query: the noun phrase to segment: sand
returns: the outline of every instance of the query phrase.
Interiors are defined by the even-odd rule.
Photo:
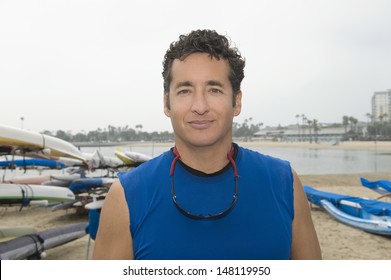
[[[344,259],[351,260],[391,260],[391,238],[371,234],[342,224],[333,219],[321,208],[314,206],[310,210],[320,243],[323,258],[329,260],[340,260]],[[77,222],[88,221],[88,214],[81,214],[72,209],[53,212],[48,208],[32,206],[23,208],[20,212],[19,207],[14,206],[10,207],[0,207],[0,226],[32,225],[39,231]],[[391,179],[391,173],[371,173],[369,174],[312,175],[300,175],[303,185],[309,185],[327,191],[376,199],[379,195],[360,186],[359,178],[364,177],[370,180]],[[94,243],[87,234],[85,237],[46,251],[45,259],[56,260],[83,260],[91,258]],[[258,145],[307,146],[312,147],[316,144],[318,148],[353,149],[377,149],[383,152],[391,152],[391,142],[361,142],[345,143],[335,146],[328,144],[280,143],[270,142],[266,143],[258,142],[256,143],[246,143],[245,146]],[[382,200],[391,202],[391,198]]]
[[[363,259],[364,260],[391,260],[391,237],[387,237],[371,234],[342,224],[335,220],[321,208],[314,206],[311,209],[312,217],[318,236],[321,247],[323,259],[338,260],[344,259],[355,260]],[[372,191],[360,186],[359,176],[372,180],[386,179],[391,180],[391,174],[371,173],[373,174],[326,175],[304,175],[300,176],[303,184],[315,187],[321,190],[338,193],[364,197],[374,199],[380,196]],[[391,202],[390,198],[381,200]]]

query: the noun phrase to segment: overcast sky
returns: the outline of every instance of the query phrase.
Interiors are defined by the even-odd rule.
[[[366,113],[371,113],[371,97],[375,91],[384,91],[391,88],[391,1],[369,0],[288,1],[212,0],[185,1],[181,0],[150,1],[44,0],[0,0],[0,123],[17,127],[23,126],[33,131],[60,130],[76,132],[93,130],[111,125],[133,127],[141,123],[145,132],[172,130],[170,121],[163,113],[163,81],[161,76],[163,56],[170,43],[191,30],[209,28],[228,35],[246,59],[245,79],[242,84],[243,96],[242,114],[234,120],[240,123],[251,116],[254,123],[263,123],[270,126],[296,123],[296,114],[303,114],[320,122],[341,122],[343,114],[366,122]]]

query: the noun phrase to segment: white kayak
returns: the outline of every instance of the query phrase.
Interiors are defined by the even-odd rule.
[[[116,148],[115,151],[115,155],[122,161],[126,164],[129,165],[136,165],[136,166],[153,158],[149,156],[144,154],[132,151],[127,151],[123,152],[120,148]]]
[[[117,148],[114,153],[115,153],[115,157],[116,155],[124,164],[129,165],[134,165],[135,163],[132,159],[127,156],[124,152]]]
[[[50,176],[51,178],[56,180],[63,181],[71,183],[73,181],[81,178],[81,174],[75,173],[73,174],[51,174]]]
[[[132,151],[126,151],[123,153],[135,162],[138,163],[142,163],[150,160],[153,158],[149,156],[144,154]]]
[[[102,155],[100,151],[96,150],[93,154],[87,153],[83,153],[83,154],[87,161],[89,166],[95,169],[104,168],[117,168],[123,166],[124,164],[121,160],[115,157]]]
[[[3,153],[16,154],[16,151],[21,151],[21,155],[28,151],[31,157],[31,153],[35,153],[39,156],[52,158],[61,157],[71,158],[86,162],[86,161],[83,155],[75,146],[70,143],[58,138],[40,133],[17,128],[1,125],[0,126],[0,149]]]
[[[59,202],[70,201],[75,200],[75,196],[72,191],[67,188],[54,186],[38,185],[9,184],[0,184],[0,204],[17,204],[21,203],[27,205],[33,201],[44,201]]]
[[[12,239],[21,236],[29,234],[36,233],[36,231],[34,227],[30,226],[0,226],[0,240],[3,241],[4,241],[8,239]]]

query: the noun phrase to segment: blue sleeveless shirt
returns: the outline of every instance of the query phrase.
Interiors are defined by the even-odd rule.
[[[289,259],[292,239],[292,222],[294,217],[293,202],[293,177],[290,165],[288,162],[240,147],[237,151],[235,162],[239,173],[238,186],[239,190],[237,203],[227,215],[218,219],[194,220],[184,215],[177,209],[172,200],[170,168],[174,157],[172,150],[168,151],[157,157],[128,172],[118,174],[124,190],[130,217],[130,229],[133,241],[135,259],[222,259]],[[235,190],[235,182],[233,168],[226,168],[216,174],[205,176],[191,172],[182,164],[177,162],[173,176],[175,183],[175,193],[179,204],[191,213],[207,215],[221,212],[228,208],[232,201]]]

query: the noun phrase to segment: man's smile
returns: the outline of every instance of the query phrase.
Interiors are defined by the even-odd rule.
[[[204,129],[208,128],[212,125],[214,121],[212,120],[192,120],[187,123],[193,128],[198,129]]]

